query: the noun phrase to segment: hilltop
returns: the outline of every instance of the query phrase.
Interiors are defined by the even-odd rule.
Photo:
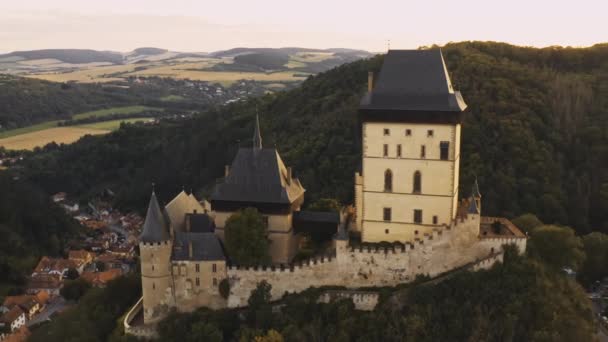
[[[608,229],[608,87],[607,45],[599,45],[588,48],[527,48],[492,42],[465,42],[445,45],[443,49],[455,88],[460,90],[469,106],[465,121],[461,153],[461,193],[465,195],[476,174],[483,194],[484,214],[513,217],[526,212],[536,213],[545,222],[573,225],[580,232]],[[367,71],[379,69],[383,56],[346,64],[310,78],[296,89],[245,101],[208,111],[204,114],[183,122],[166,122],[156,127],[128,127],[105,137],[89,137],[71,146],[57,147],[48,152],[30,157],[24,164],[24,175],[53,192],[64,191],[86,195],[106,186],[116,190],[118,205],[139,209],[149,196],[150,183],[155,182],[160,198],[167,201],[185,185],[194,187],[203,198],[234,156],[239,145],[249,144],[256,104],[260,113],[264,143],[269,146],[276,145],[285,161],[292,166],[307,190],[307,203],[326,197],[334,197],[345,203],[352,201],[353,173],[357,168],[360,143],[357,115],[358,102],[366,87]]]

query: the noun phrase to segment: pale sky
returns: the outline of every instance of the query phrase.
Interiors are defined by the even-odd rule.
[[[392,48],[415,48],[419,46],[467,40],[492,40],[539,47],[552,45],[585,46],[608,41],[608,0],[501,0],[418,0],[370,0],[366,1],[346,0],[102,0],[0,0],[0,52],[52,48],[87,48],[101,50],[129,51],[137,47],[150,46],[179,51],[213,51],[240,46],[253,47],[277,47],[292,46],[318,48],[340,47],[365,49],[371,51],[386,51],[388,39]]]

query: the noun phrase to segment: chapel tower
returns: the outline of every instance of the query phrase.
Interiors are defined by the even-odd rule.
[[[368,91],[361,102],[359,111],[362,128],[362,172],[355,175],[356,228],[362,232],[362,240],[366,242],[395,241],[411,241],[445,224],[450,224],[457,211],[458,197],[461,125],[466,104],[458,91],[454,91],[440,49],[424,50],[390,50],[385,57],[377,82],[373,84],[373,74],[370,73]]]

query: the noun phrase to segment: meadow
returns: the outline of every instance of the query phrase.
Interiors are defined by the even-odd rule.
[[[74,115],[72,119],[77,120],[92,117],[102,117],[115,114],[135,114],[140,113],[146,111],[164,111],[164,109],[160,108],[146,106],[136,105],[135,106],[115,107],[87,112]]]
[[[131,119],[123,119],[107,121],[71,126],[57,127],[57,121],[53,121],[8,132],[6,133],[13,133],[20,130],[20,133],[6,136],[0,136],[0,145],[8,150],[31,150],[37,147],[42,147],[49,143],[54,142],[58,144],[69,144],[75,142],[83,136],[88,134],[93,135],[105,134],[118,129],[123,122],[127,123],[144,122],[154,118],[133,118]]]

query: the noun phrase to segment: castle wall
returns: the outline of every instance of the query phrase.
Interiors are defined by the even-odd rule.
[[[225,261],[173,261],[172,266],[172,278],[174,290],[174,294],[176,306],[182,311],[191,311],[202,306],[217,309],[227,306],[224,300],[219,293],[219,284],[222,279],[226,278],[226,266]]]
[[[407,244],[402,248],[389,249],[379,248],[350,248],[345,241],[336,241],[336,257],[308,261],[304,264],[285,269],[277,268],[249,268],[229,267],[226,272],[231,285],[231,293],[227,303],[229,307],[245,306],[251,292],[263,279],[272,285],[272,300],[280,299],[285,293],[300,292],[310,287],[331,286],[345,286],[351,289],[366,287],[393,286],[412,281],[419,274],[435,276],[457,268],[474,264],[483,259],[483,267],[489,267],[500,258],[485,259],[501,251],[501,244],[523,239],[499,239],[485,241],[478,239],[479,215],[469,215],[467,219],[454,221],[449,229],[444,229],[440,232],[435,232],[412,244]]]

